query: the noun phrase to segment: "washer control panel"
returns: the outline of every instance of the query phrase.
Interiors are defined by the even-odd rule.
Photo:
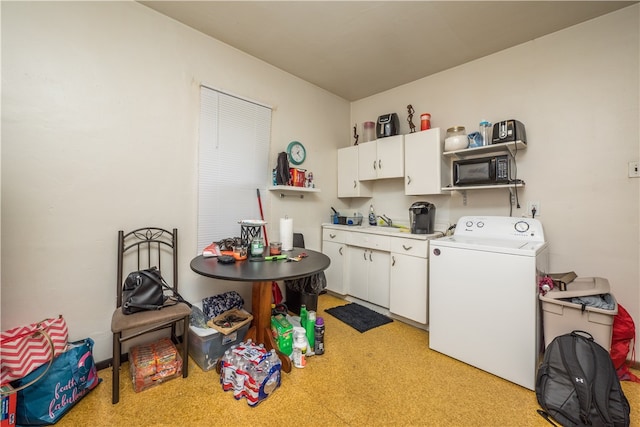
[[[489,239],[513,239],[537,242],[545,242],[542,224],[538,219],[518,217],[484,216],[464,216],[459,219],[454,234],[456,236],[479,237]]]

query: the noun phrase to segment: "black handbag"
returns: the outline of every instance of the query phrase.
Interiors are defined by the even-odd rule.
[[[155,267],[152,268],[133,272],[128,275],[123,284],[122,301],[122,312],[126,315],[142,311],[151,310],[159,310],[169,305],[173,305],[179,302],[185,302],[183,298],[168,285],[164,281],[159,270]],[[175,297],[164,295],[164,288],[174,293]],[[168,300],[172,300],[171,304]]]

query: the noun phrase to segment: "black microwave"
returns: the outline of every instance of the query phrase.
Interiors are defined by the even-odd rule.
[[[489,157],[468,159],[453,161],[453,186],[459,186],[505,184],[511,182],[511,172],[512,166],[509,154]]]

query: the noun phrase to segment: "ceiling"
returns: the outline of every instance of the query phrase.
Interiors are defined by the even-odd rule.
[[[631,5],[638,1],[139,1],[140,3],[184,24],[350,101],[357,100],[419,79]]]

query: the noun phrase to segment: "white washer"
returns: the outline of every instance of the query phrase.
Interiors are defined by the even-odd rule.
[[[454,235],[430,241],[429,286],[429,347],[437,351],[534,391],[536,371],[542,352],[541,325],[537,283],[548,270],[548,248],[540,221],[528,218],[488,216],[484,217],[466,216],[458,221]]]

